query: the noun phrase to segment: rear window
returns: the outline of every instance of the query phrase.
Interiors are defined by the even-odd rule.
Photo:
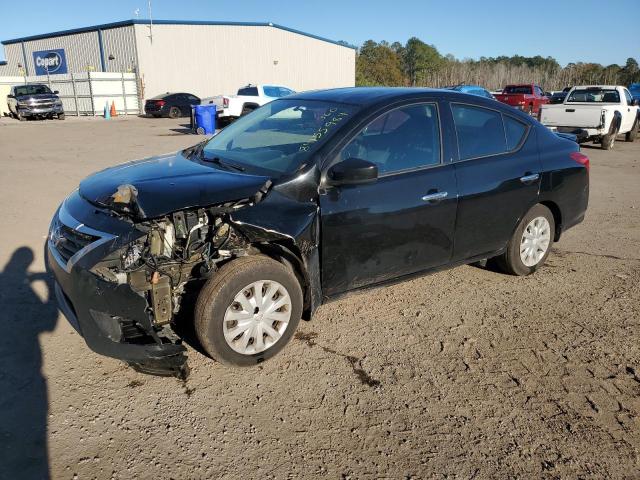
[[[589,88],[587,89],[576,89],[571,92],[566,102],[569,103],[575,102],[580,103],[620,103],[620,97],[618,91],[615,89]]]
[[[238,90],[237,95],[240,96],[259,96],[258,90],[257,87],[243,87]]]
[[[504,93],[509,94],[532,94],[532,90],[531,86],[522,85],[524,86],[511,85],[513,86],[508,86],[504,88]]]
[[[501,113],[496,111],[468,105],[451,104],[458,140],[459,154],[461,160],[503,153],[507,150],[505,134]]]
[[[511,151],[515,149],[519,145],[523,139],[527,131],[527,125],[511,117],[505,115],[503,117],[506,137],[507,143],[507,150]]]

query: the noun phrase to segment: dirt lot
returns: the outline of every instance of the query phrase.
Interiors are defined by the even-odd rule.
[[[0,119],[1,211],[4,227],[0,231],[0,305],[3,332],[0,341],[0,478],[92,478],[312,478],[640,478],[640,144],[617,143],[614,152],[584,147],[591,160],[591,204],[585,222],[567,233],[555,247],[547,265],[533,277],[515,278],[469,265],[323,306],[313,321],[303,323],[295,340],[277,357],[257,368],[237,370],[222,367],[191,349],[188,358],[193,372],[186,382],[138,374],[117,361],[92,354],[47,297],[42,248],[49,221],[57,205],[89,173],[126,160],[171,151],[195,143],[198,138],[179,133],[181,121],[121,118],[110,121],[81,119],[21,123]]]

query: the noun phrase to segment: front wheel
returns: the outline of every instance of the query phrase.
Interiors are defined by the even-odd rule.
[[[65,120],[66,116],[65,118],[65,113],[61,113],[57,115],[57,119],[60,120]]]
[[[521,276],[528,275],[536,271],[547,260],[555,234],[555,223],[551,211],[543,205],[539,204],[532,207],[520,222],[508,244],[504,254],[496,258],[498,266],[506,273]]]
[[[277,354],[291,339],[301,318],[303,306],[302,290],[295,274],[283,264],[261,255],[238,258],[224,265],[211,280],[206,283],[199,295],[195,310],[195,331],[202,346],[214,359],[224,364],[234,366],[253,366]]]

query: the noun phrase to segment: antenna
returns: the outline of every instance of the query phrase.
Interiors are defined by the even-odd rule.
[[[148,0],[148,5],[149,25],[149,37],[152,44],[153,41],[153,33],[152,29],[153,25],[152,15],[151,0]]]

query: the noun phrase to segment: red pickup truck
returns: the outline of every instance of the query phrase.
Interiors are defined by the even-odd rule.
[[[533,84],[519,84],[515,85],[507,85],[501,94],[496,94],[495,98],[501,102],[522,110],[532,115],[536,115],[541,105],[549,103],[549,98],[545,95],[544,91],[540,86]]]

